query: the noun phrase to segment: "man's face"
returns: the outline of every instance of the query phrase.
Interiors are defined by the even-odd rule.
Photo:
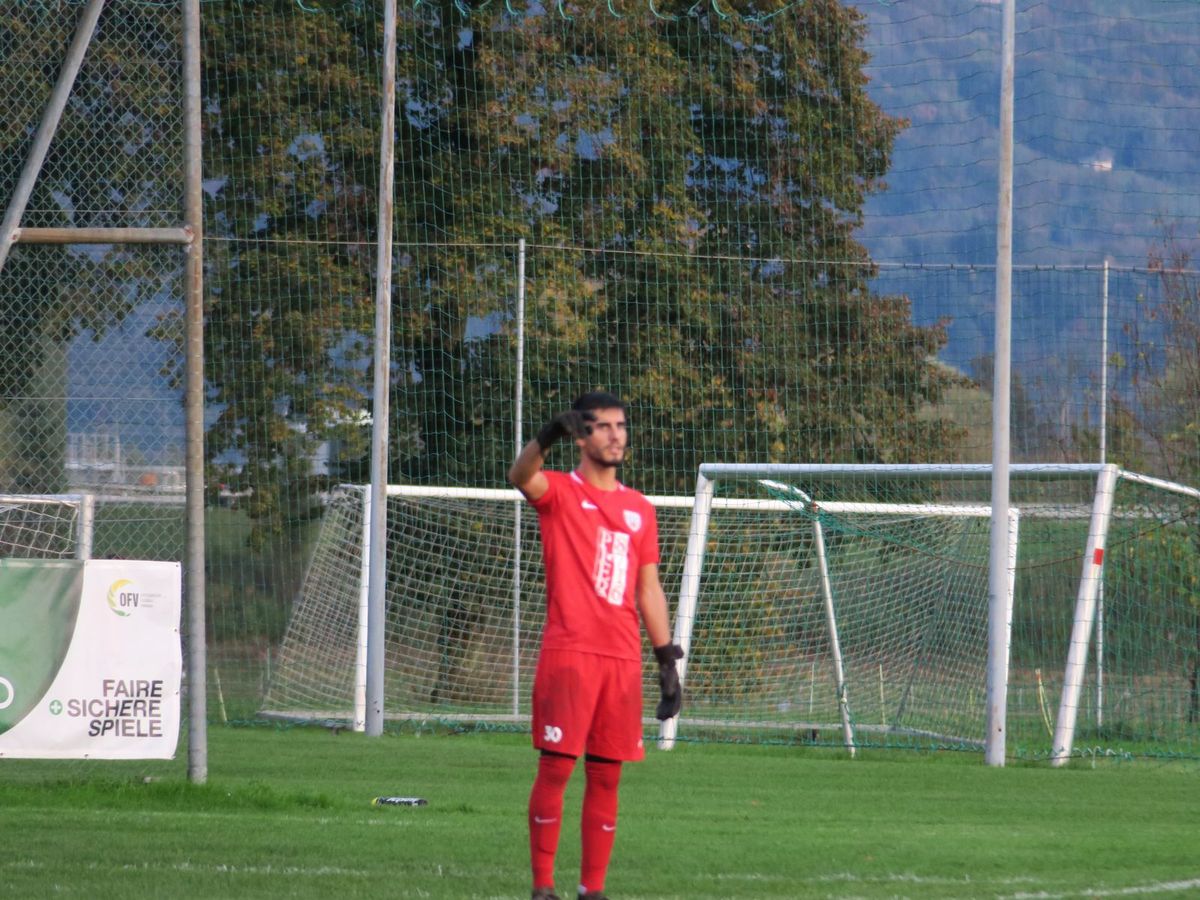
[[[624,460],[627,444],[627,430],[625,414],[620,408],[593,410],[591,423],[592,430],[589,436],[578,441],[584,455],[596,464],[609,467],[619,466]]]

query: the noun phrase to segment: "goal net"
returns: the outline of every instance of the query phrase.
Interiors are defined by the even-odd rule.
[[[536,516],[515,490],[390,486],[387,491],[387,553],[384,714],[388,719],[481,720],[524,724],[529,715],[529,696],[545,612],[543,574]],[[365,712],[370,493],[366,486],[341,486],[331,494],[312,556],[274,667],[264,705],[264,714],[289,718],[345,720],[363,728]],[[664,544],[686,531],[691,498],[650,498],[656,505]],[[679,582],[669,558],[663,565],[664,586]],[[647,698],[657,683],[647,667]]]
[[[839,730],[845,746],[972,747],[985,743],[988,671],[1006,686],[1008,755],[1064,761],[1077,753],[1200,754],[1200,591],[1200,491],[1105,465],[1020,465],[1011,467],[1007,583],[1004,658],[988,660],[991,466],[895,466],[755,465],[702,466],[675,624],[677,638],[687,648],[684,716],[661,729],[664,747],[680,735],[700,735],[740,717],[748,728],[824,736]],[[779,502],[789,508],[774,521],[764,517]]]
[[[876,724],[903,718],[913,729],[968,731],[959,720],[974,718],[971,693],[953,686],[976,678],[986,643],[986,617],[963,615],[964,608],[986,609],[987,507],[900,503],[836,504],[822,511],[826,528],[825,548],[835,561],[822,582],[813,519],[786,485],[760,482],[760,499],[720,498],[713,504],[703,608],[692,637],[688,687],[688,722],[719,727],[729,734],[767,728],[838,728],[850,683],[871,687],[861,703]],[[391,487],[388,491],[385,716],[524,722],[544,612],[544,593],[536,518],[514,490]],[[364,721],[369,495],[365,487],[341,487],[331,499],[263,707],[267,715],[352,721],[360,728]],[[669,597],[680,596],[695,501],[692,497],[654,497],[662,547],[661,578]],[[845,664],[841,683],[835,675],[835,629],[827,591],[837,590]],[[925,655],[942,661],[952,684],[918,678]],[[647,710],[657,701],[657,670],[648,663],[645,680]]]
[[[869,490],[829,489],[789,466],[732,470],[721,479],[722,496],[716,496],[716,478],[700,477],[676,616],[676,640],[688,651],[682,669],[688,703],[680,729],[693,737],[714,729],[758,730],[769,737],[803,736],[818,742],[836,733],[846,749],[903,736],[926,744],[979,745],[983,741],[988,633],[988,567],[991,508],[977,503],[930,502],[917,490],[874,482]],[[1014,508],[1007,518],[1011,549],[1017,546],[1019,515]],[[663,723],[661,746],[670,747],[676,736],[676,721]],[[1004,600],[1011,609],[1012,583]]]
[[[686,646],[684,715],[663,739],[814,742],[836,746],[981,747],[985,736],[990,526],[989,466],[930,466],[920,474],[888,467],[706,467],[698,497],[655,497],[662,545],[661,573],[679,638]],[[1012,603],[1008,692],[1009,755],[1048,758],[1102,747],[1140,752],[1199,752],[1196,673],[1200,646],[1196,493],[1107,466],[1018,466],[1013,469],[1007,604]],[[384,715],[389,719],[525,724],[545,604],[536,517],[515,491],[393,486],[388,489]],[[269,682],[264,715],[365,724],[369,490],[348,485],[333,492]],[[644,681],[647,712],[657,700],[656,669],[648,657]]]
[[[1008,722],[1013,753],[1064,762],[1072,756],[1200,757],[1200,489],[1105,465],[1090,482],[1072,485],[1039,482],[1023,487],[1022,536],[1017,573]]]
[[[0,558],[89,558],[91,553],[92,521],[93,504],[90,495],[32,495],[0,494]]]

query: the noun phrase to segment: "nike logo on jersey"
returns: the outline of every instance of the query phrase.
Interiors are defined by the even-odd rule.
[[[598,510],[598,507],[593,503],[585,499],[581,503],[581,508],[585,510]]]

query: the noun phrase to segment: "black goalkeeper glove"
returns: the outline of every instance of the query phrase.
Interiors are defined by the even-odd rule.
[[[664,721],[678,715],[681,709],[682,701],[681,687],[676,662],[684,657],[684,652],[680,646],[673,643],[654,648],[654,653],[659,665],[659,680],[661,697],[656,710],[656,718]]]
[[[553,444],[562,438],[568,436],[574,439],[583,439],[592,433],[592,427],[590,422],[595,420],[591,413],[568,410],[557,415],[541,428],[536,438],[543,454],[547,452]]]

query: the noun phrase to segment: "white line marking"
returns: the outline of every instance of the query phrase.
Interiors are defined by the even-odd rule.
[[[953,877],[922,876],[911,873],[891,873],[874,876],[866,876],[848,872],[826,874],[803,879],[803,883],[898,884],[956,886],[979,888],[985,886],[1014,888],[1019,885],[1036,885],[1041,879],[1029,876],[990,878],[969,875]],[[1036,890],[1000,895],[998,900],[1065,900],[1077,898],[1142,896],[1200,889],[1200,878],[1180,881],[1160,882],[1125,887],[1054,890]],[[717,881],[738,882],[781,882],[796,883],[796,878],[787,875],[768,873],[718,873],[715,877]]]
[[[1023,884],[1036,884],[1038,879],[1026,876],[987,879],[969,876],[921,876],[911,873],[897,873],[867,876],[844,872],[814,876],[803,879],[804,883],[838,883],[879,884],[900,883],[934,885],[978,886],[982,884],[1013,887]],[[795,876],[785,874],[765,873],[719,873],[714,876],[718,881],[774,882],[796,883]]]
[[[1200,877],[1184,881],[1166,882],[1158,882],[1121,888],[1089,888],[1079,891],[1023,893],[1014,894],[1003,900],[1059,900],[1059,898],[1082,897],[1113,897],[1146,895],[1200,889]]]
[[[227,864],[207,864],[199,865],[185,861],[172,863],[159,863],[147,862],[107,866],[94,863],[85,864],[82,869],[100,871],[169,871],[223,874],[278,875],[308,877],[318,876],[355,877],[368,877],[373,873],[368,870],[352,869],[330,866],[312,867],[264,865],[260,866],[243,866]],[[47,868],[46,864],[35,860],[20,860],[3,864],[2,868],[39,870]],[[63,860],[57,860],[52,864],[56,870],[64,867]]]
[[[314,817],[290,814],[279,816],[271,816],[272,821],[291,822],[325,826],[332,825],[356,825],[370,827],[411,827],[412,821],[407,819],[377,816],[364,818],[359,813],[352,813],[346,817],[331,815],[321,815]],[[154,817],[194,820],[204,819],[244,821],[246,816],[254,811],[249,809],[224,812],[174,810],[139,810],[136,814],[139,818]],[[25,810],[55,817],[61,816],[61,810],[50,808],[24,807]],[[77,811],[74,815],[78,816],[82,811]],[[107,818],[109,814],[105,812],[103,818]]]

